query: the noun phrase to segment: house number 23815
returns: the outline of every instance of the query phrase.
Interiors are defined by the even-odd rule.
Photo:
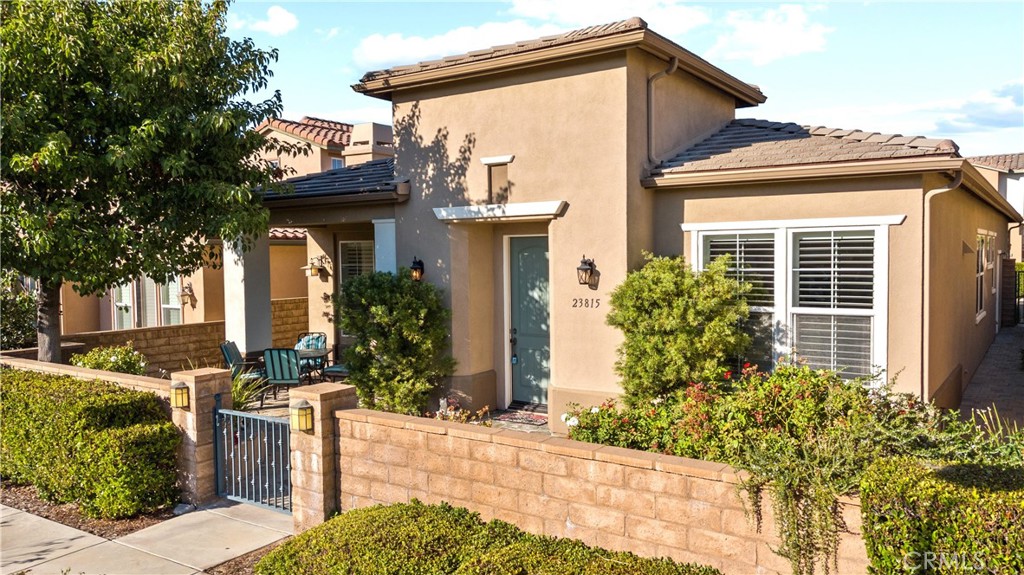
[[[601,302],[600,298],[572,298],[572,308],[596,308],[600,307]]]

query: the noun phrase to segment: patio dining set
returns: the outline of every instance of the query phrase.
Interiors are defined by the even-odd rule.
[[[232,379],[239,378],[245,381],[260,382],[266,388],[259,401],[262,408],[267,393],[273,393],[275,400],[279,389],[321,382],[325,380],[335,381],[345,379],[349,376],[346,366],[331,359],[332,350],[328,348],[326,334],[322,332],[303,332],[298,335],[296,344],[291,348],[268,348],[263,351],[262,356],[249,361],[243,357],[234,341],[225,341],[220,345],[226,368],[231,369]]]

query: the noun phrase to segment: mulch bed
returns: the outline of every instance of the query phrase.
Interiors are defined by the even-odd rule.
[[[7,506],[17,509],[108,539],[114,539],[135,532],[174,517],[171,509],[161,510],[151,514],[124,519],[95,519],[84,516],[75,503],[60,504],[49,502],[39,497],[35,487],[30,485],[16,485],[4,480],[0,485],[0,503]]]

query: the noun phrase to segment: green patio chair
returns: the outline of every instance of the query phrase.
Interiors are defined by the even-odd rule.
[[[302,382],[302,377],[297,350],[286,348],[269,348],[264,351],[264,364],[266,372],[267,384],[272,387],[276,394],[277,389],[281,387],[299,386]]]
[[[241,379],[244,383],[255,387],[260,395],[260,401],[259,408],[263,408],[266,396],[270,389],[265,382],[266,375],[263,366],[257,361],[245,361],[241,355],[236,343],[229,340],[220,344],[226,368],[231,370],[232,380]],[[276,389],[274,389],[274,395],[276,400]]]
[[[298,337],[294,349],[299,350],[326,349],[327,345],[327,340],[326,333],[322,332],[302,332]],[[328,358],[325,356],[314,358],[300,358],[300,369],[303,375],[312,380],[315,373],[322,378],[324,369],[328,363]]]

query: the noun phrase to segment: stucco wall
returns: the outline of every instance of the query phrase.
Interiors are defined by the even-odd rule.
[[[364,410],[336,410],[337,434],[337,486],[342,511],[380,504],[403,503],[415,498],[426,503],[446,502],[478,512],[486,520],[494,518],[510,522],[531,533],[578,539],[588,544],[655,557],[664,555],[679,561],[709,564],[727,573],[790,574],[789,562],[770,551],[779,545],[768,500],[765,504],[762,533],[758,533],[746,516],[734,470],[725,465],[548,437]],[[852,534],[842,534],[839,550],[838,573],[865,573],[868,563],[861,532],[860,508],[855,501],[844,501],[843,516]]]
[[[294,177],[323,171],[330,168],[330,161],[328,157],[328,152],[319,146],[311,144],[307,141],[277,130],[273,130],[269,132],[276,139],[285,143],[309,146],[308,156],[300,154],[295,156],[272,154],[263,154],[263,158],[269,160],[277,160],[282,168],[292,168],[295,172],[285,174],[286,177]],[[338,151],[337,157],[342,157]]]
[[[61,332],[65,334],[97,330],[101,329],[100,320],[100,298],[96,296],[83,296],[74,291],[72,285],[65,283],[61,289]]]
[[[299,268],[308,264],[307,249],[304,244],[272,244],[270,246],[270,289],[271,299],[306,297],[307,293],[306,277],[304,271]]]

